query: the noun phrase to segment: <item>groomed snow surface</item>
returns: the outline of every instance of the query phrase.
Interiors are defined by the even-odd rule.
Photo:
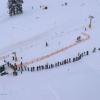
[[[91,52],[90,55],[77,62],[65,65],[57,68],[35,72],[24,72],[15,77],[11,75],[4,76],[0,77],[0,100],[100,100],[100,60],[99,62],[100,56],[100,51],[98,50],[94,53],[92,53],[93,47],[100,48],[100,33],[99,35],[100,30],[99,25],[100,27],[100,1],[98,0],[41,0],[25,0],[23,5],[24,13],[21,15],[10,17],[7,12],[8,11],[7,6],[7,0],[0,0],[0,9],[2,9],[0,12],[0,64],[3,60],[2,57],[9,55],[9,56],[6,60],[11,62],[12,52],[16,52],[20,63],[20,57],[23,57],[23,61],[24,63],[35,59],[52,53],[65,47],[69,46],[74,43],[75,43],[77,36],[82,36],[82,38],[86,38],[81,34],[86,33],[91,37],[89,39],[63,51],[47,58],[47,59],[30,64],[28,67],[33,66],[49,63],[54,63],[63,59],[71,57],[75,57],[78,53],[83,52],[88,50]],[[92,27],[90,30],[88,27],[90,14],[95,17],[92,21]],[[48,7],[47,11],[39,7],[44,5]],[[46,42],[48,42],[48,47],[45,46]],[[67,1],[67,5],[65,4]],[[85,29],[86,26],[86,31]]]

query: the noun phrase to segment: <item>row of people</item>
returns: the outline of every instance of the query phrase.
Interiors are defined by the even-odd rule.
[[[81,53],[78,53],[76,57],[65,59],[63,61],[58,61],[58,62],[56,62],[55,64],[45,64],[45,65],[39,65],[35,67],[33,66],[33,67],[27,67],[27,66],[25,66],[22,64],[22,61],[20,65],[22,65],[20,67],[17,67],[16,64],[14,65],[15,66],[15,68],[17,71],[20,71],[22,73],[23,71],[31,71],[31,72],[34,72],[34,71],[40,71],[45,69],[52,69],[52,68],[61,66],[62,65],[68,64],[74,62],[81,60],[83,57],[89,55],[89,51],[85,51]],[[96,48],[93,49],[93,52],[95,52],[96,51]],[[98,50],[100,50],[100,48]],[[17,68],[17,69],[16,68]]]
[[[23,65],[22,60],[19,67],[18,67],[16,63],[12,64],[6,61],[4,61],[5,63],[6,64],[2,66],[4,67],[1,67],[0,71],[4,70],[3,71],[5,70],[5,66],[7,65],[9,67],[13,70],[13,74],[16,75],[17,75],[17,72],[21,72],[22,73],[24,71],[31,71],[31,72],[35,71],[39,71],[43,70],[50,69],[64,65],[74,62],[81,60],[83,57],[89,55],[89,51],[85,51],[81,53],[78,53],[76,57],[70,58],[65,59],[61,61],[59,61],[53,64],[48,64],[48,63],[44,65],[39,65],[35,67],[34,66],[32,67],[28,67],[24,65]],[[100,48],[96,49],[98,48],[94,48],[92,51],[93,53],[97,51],[95,50],[100,50]]]
[[[29,67],[22,65],[16,69],[18,70],[16,71],[20,71],[22,73],[24,71],[29,71],[33,72],[36,71],[40,71],[48,69],[50,69],[62,66],[63,65],[69,64],[73,62],[79,61],[80,60],[85,56],[89,55],[89,51],[85,51],[87,52],[78,53],[76,57],[70,58],[65,59],[61,61],[59,61],[53,64],[48,64],[48,63],[44,65],[39,65],[35,67],[33,66],[34,67]]]
[[[56,62],[57,63],[51,64],[39,65],[35,67],[34,66],[32,67],[28,67],[23,65],[22,61],[21,60],[20,67],[18,67],[16,63],[14,64],[10,64],[12,63],[7,62],[7,66],[11,68],[12,70],[13,68],[13,74],[16,75],[17,75],[17,72],[21,72],[22,73],[24,71],[31,71],[31,72],[35,71],[39,71],[43,70],[50,69],[64,65],[74,62],[81,60],[83,57],[89,55],[89,51],[84,51],[86,52],[78,53],[76,57],[64,59],[64,60]]]
[[[50,69],[64,65],[69,64],[73,62],[81,60],[83,57],[89,55],[89,51],[85,51],[87,52],[79,53],[78,54],[76,57],[64,59],[64,60],[56,62],[55,64],[50,64],[40,65],[36,67],[36,71],[40,71],[46,69]]]

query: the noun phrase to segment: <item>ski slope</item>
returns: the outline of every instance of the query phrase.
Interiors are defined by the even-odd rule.
[[[7,8],[7,0],[0,0],[0,9],[2,9],[0,12],[0,63],[5,59],[11,62],[12,52],[16,52],[18,57],[18,65],[20,62],[20,57],[23,57],[23,63],[27,65],[28,67],[35,66],[48,63],[54,63],[62,60],[69,57],[73,57],[77,55],[77,53],[83,52],[87,50],[92,51],[94,47],[100,48],[100,33],[99,35],[100,30],[99,25],[100,27],[100,1],[98,0],[41,0],[25,0],[23,5],[24,13],[21,15],[10,17],[7,13],[8,9]],[[0,77],[0,100],[34,100],[32,99],[39,100],[67,100],[65,99],[72,100],[100,100],[100,60],[99,62],[100,56],[100,51],[97,49],[96,53],[92,53],[88,56],[77,62],[65,65],[61,67],[49,70],[45,70],[37,72],[24,72],[16,77],[9,75]],[[92,22],[92,27],[90,30],[88,26],[89,22],[89,18],[87,18],[91,15],[95,17]],[[76,37],[81,36],[83,41],[76,43]],[[44,5],[48,7],[47,11],[39,7]],[[48,47],[44,46],[47,41],[48,43]],[[67,2],[67,5],[64,4]]]

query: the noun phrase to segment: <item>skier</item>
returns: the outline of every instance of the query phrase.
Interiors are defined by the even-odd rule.
[[[81,40],[81,36],[78,36],[77,38],[77,42],[80,42]]]
[[[8,68],[10,64],[8,60],[7,64]]]
[[[5,71],[5,65],[1,65],[3,66],[0,66],[0,73],[4,71]]]
[[[46,47],[48,47],[48,43],[46,41]]]
[[[15,71],[13,71],[13,76],[17,76],[19,74]]]
[[[76,60],[75,56],[73,59],[73,62],[77,61]]]
[[[29,67],[28,66],[28,71],[30,71]]]
[[[65,64],[67,64],[67,60],[65,58],[64,63]]]
[[[94,54],[96,52],[96,48],[94,48],[93,51]]]
[[[85,31],[87,31],[87,28],[85,26]]]
[[[68,63],[71,63],[71,58],[69,58],[68,61]]]
[[[89,55],[89,51],[88,52],[87,50],[86,55]]]
[[[31,67],[33,68],[33,71],[35,71],[35,67]]]

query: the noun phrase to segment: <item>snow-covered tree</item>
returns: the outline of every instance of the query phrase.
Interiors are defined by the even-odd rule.
[[[22,5],[23,1],[24,0],[8,0],[8,4],[9,14],[10,16],[19,14],[23,13]]]
[[[17,2],[17,8],[16,6],[17,10],[16,8],[16,13],[19,14],[23,13],[23,9],[22,6],[23,0],[16,0]]]

